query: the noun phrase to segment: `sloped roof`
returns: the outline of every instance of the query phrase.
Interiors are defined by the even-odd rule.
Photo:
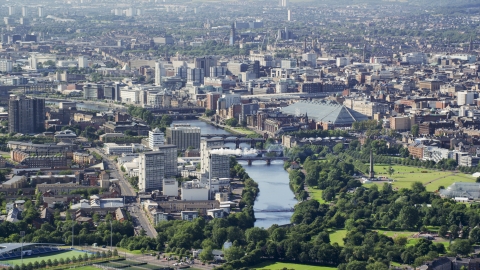
[[[337,103],[325,101],[300,101],[288,106],[281,109],[282,113],[290,115],[303,115],[307,114],[309,118],[314,120],[318,122],[330,122],[336,125],[348,125],[354,122],[359,121],[363,121],[368,120],[368,117],[345,106]]]

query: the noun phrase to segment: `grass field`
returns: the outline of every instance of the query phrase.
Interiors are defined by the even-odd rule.
[[[399,237],[401,236],[409,238],[412,238],[415,233],[417,233],[418,232],[408,231],[392,231],[378,230],[374,230],[376,231],[380,234],[393,238]]]
[[[344,246],[344,243],[343,238],[345,238],[347,233],[347,230],[335,230],[337,231],[332,231],[329,236],[330,237],[330,241],[333,245],[333,243],[338,243],[339,246]]]
[[[313,187],[308,187],[308,193],[309,193],[311,198],[317,201],[322,204],[325,203],[325,202],[322,197],[323,190],[317,189],[311,188]]]
[[[387,171],[390,165],[379,164],[374,166],[375,175],[379,177],[382,176],[390,178],[394,180],[392,184],[394,188],[410,188],[413,182],[420,182],[426,187],[427,191],[437,191],[440,186],[447,187],[455,182],[475,182],[476,179],[467,174],[451,172],[452,171],[441,171],[421,168],[397,165],[390,166],[395,170],[391,177],[388,175]],[[367,187],[371,186],[376,183],[372,183],[364,185]],[[383,183],[376,184],[381,188]]]
[[[235,132],[247,135],[257,134],[255,132],[246,128],[240,127],[233,127],[235,128],[230,127],[229,129],[230,129]]]
[[[64,259],[68,257],[71,258],[74,256],[78,257],[79,255],[83,256],[84,252],[76,251],[68,251],[66,252],[57,253],[51,254],[46,254],[42,256],[30,256],[24,257],[23,262],[24,264],[28,264],[30,262],[34,263],[35,261],[39,261],[43,260],[48,261],[46,260],[50,259],[53,261],[55,259],[59,260],[60,258],[64,258]],[[22,261],[21,259],[15,259],[13,260],[4,260],[0,261],[1,262],[6,263],[12,265],[21,265]]]
[[[275,262],[265,262],[251,268],[254,269],[261,270],[259,269],[268,270],[266,269],[273,270],[277,270],[285,268],[291,270],[289,269],[302,270],[330,270],[337,269],[334,267],[317,266],[302,264],[289,263]]]

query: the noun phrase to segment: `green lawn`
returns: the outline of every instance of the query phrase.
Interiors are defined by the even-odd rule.
[[[322,204],[325,203],[327,203],[323,200],[322,196],[323,190],[317,189],[310,187],[308,187],[308,193],[309,193],[311,198],[317,201]]]
[[[399,237],[401,236],[409,238],[412,238],[415,233],[417,233],[418,232],[408,231],[394,231],[378,230],[374,230],[377,231],[379,235],[380,234],[393,238]]]
[[[115,248],[118,250],[119,255],[121,255],[123,253],[136,254],[136,255],[141,254],[141,250],[134,250],[130,251],[130,250],[118,247]],[[152,251],[149,251],[149,253],[152,253]],[[146,254],[147,254],[146,250],[145,253]]]
[[[27,264],[30,262],[34,263],[35,261],[39,261],[43,260],[48,261],[46,260],[50,259],[53,261],[55,259],[59,260],[60,258],[64,258],[64,259],[68,257],[71,258],[74,256],[78,257],[79,255],[83,256],[84,252],[76,251],[66,251],[68,252],[63,252],[51,254],[46,254],[42,256],[28,256],[24,257],[23,262],[25,264]],[[12,265],[20,265],[23,261],[21,259],[15,259],[13,260],[4,260],[0,261],[1,262],[6,263]]]
[[[251,268],[254,269],[261,270],[259,269],[268,270],[278,270],[286,268],[286,269],[307,270],[329,270],[338,269],[335,267],[315,266],[311,265],[301,264],[292,263],[272,262],[265,262]]]
[[[255,132],[246,128],[241,127],[237,127],[233,128],[231,127],[229,128],[235,132],[247,135],[257,134]]]
[[[347,230],[343,229],[344,230],[338,230],[331,232],[329,236],[330,236],[330,241],[333,245],[333,243],[338,243],[339,246],[344,246],[344,243],[343,238],[345,238],[347,233]]]
[[[455,182],[475,182],[476,179],[467,174],[451,172],[452,171],[443,171],[427,169],[415,167],[396,165],[390,166],[395,170],[391,177],[388,175],[387,171],[390,165],[382,164],[374,165],[374,170],[377,177],[387,177],[394,180],[392,184],[394,188],[410,188],[413,182],[420,182],[426,186],[427,191],[437,191],[439,186],[447,187]],[[372,183],[364,185],[367,187],[371,186],[376,183]],[[383,184],[379,183],[380,188]]]

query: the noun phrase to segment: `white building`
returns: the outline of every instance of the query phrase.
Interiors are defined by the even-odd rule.
[[[44,7],[40,6],[39,8],[38,6],[38,16],[40,17],[44,17]]]
[[[209,198],[209,190],[208,186],[204,183],[202,183],[198,180],[192,180],[194,181],[189,181],[182,183],[181,190],[181,200],[188,201],[204,200],[208,200]]]
[[[178,183],[176,179],[172,178],[166,178],[164,179],[163,180],[163,190],[162,192],[164,196],[174,196],[174,197],[178,196]]]
[[[9,60],[4,59],[0,60],[0,71],[3,72],[11,72],[13,68],[13,62],[10,60]]]
[[[433,160],[434,162],[438,162],[443,159],[449,159],[453,158],[453,154],[454,152],[448,149],[431,146],[425,146],[423,150],[423,160]]]
[[[157,128],[156,127],[153,131],[149,131],[149,138],[148,136],[149,144],[149,148],[153,150],[154,150],[160,146],[165,144],[165,137],[163,132],[162,132]]]
[[[158,147],[158,151],[144,153],[139,156],[139,189],[142,191],[157,190],[162,189],[164,178],[175,177],[177,174],[177,147],[174,145],[162,145]]]
[[[419,52],[411,52],[413,53],[408,53],[403,56],[402,59],[403,62],[407,62],[410,64],[415,65],[426,64],[427,62],[427,56],[425,53]]]
[[[291,21],[292,17],[291,19],[291,11],[289,8],[288,13],[288,17],[287,15],[288,21]]]
[[[30,53],[28,60],[30,67],[30,69],[36,70],[37,68],[38,63],[44,63],[48,61],[51,61],[56,62],[57,59],[55,54],[44,54],[33,52],[35,53]]]
[[[287,93],[288,89],[288,85],[287,81],[283,80],[279,81],[278,81],[276,85],[276,93]]]
[[[105,153],[109,155],[120,155],[124,153],[132,153],[133,151],[133,146],[131,145],[119,145],[115,143],[105,143],[104,145]]]
[[[78,61],[78,68],[88,68],[89,66],[89,61],[87,57],[85,56],[79,56]]]
[[[22,17],[27,17],[28,15],[28,10],[26,6],[22,6]]]
[[[158,62],[156,62],[155,65],[155,85],[157,86],[161,86],[162,75],[164,76],[166,75],[161,73],[165,73],[165,70],[163,68],[162,64]]]
[[[474,104],[474,92],[472,91],[461,91],[457,93],[457,105],[461,106],[462,105],[469,105]]]
[[[350,59],[347,57],[337,57],[336,59],[336,63],[337,67],[343,67],[350,64]]]
[[[308,63],[313,67],[316,67],[317,54],[315,53],[306,53],[302,55],[302,60],[307,62]]]
[[[121,88],[120,91],[121,101],[126,103],[139,104],[140,102],[140,93],[141,91],[133,89],[129,89],[128,87],[123,87],[125,88]]]

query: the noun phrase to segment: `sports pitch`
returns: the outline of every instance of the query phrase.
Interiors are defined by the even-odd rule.
[[[24,256],[23,261],[24,264],[28,264],[30,261],[32,264],[36,261],[40,262],[43,260],[47,261],[49,259],[53,261],[55,259],[60,260],[61,258],[66,259],[67,257],[71,259],[74,255],[78,258],[79,255],[83,256],[86,252],[74,251],[65,251],[67,252],[63,252],[49,253],[37,256]],[[5,260],[1,260],[0,262],[14,266],[15,265],[21,265],[22,261],[19,257],[18,259]]]

